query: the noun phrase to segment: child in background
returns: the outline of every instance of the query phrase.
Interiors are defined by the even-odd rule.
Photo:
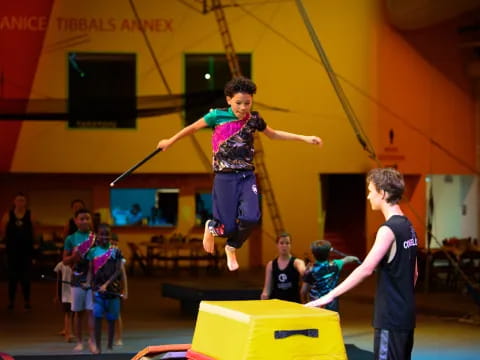
[[[102,321],[105,316],[108,322],[108,339],[107,348],[111,351],[113,347],[115,324],[119,317],[120,311],[120,299],[121,279],[123,264],[123,257],[118,247],[115,247],[110,244],[111,236],[111,230],[108,224],[103,223],[98,226],[97,241],[96,245],[91,249],[87,255],[87,259],[90,260],[90,272],[93,276],[94,302],[95,334],[97,353],[101,353],[101,341]]]
[[[329,261],[331,249],[331,243],[325,240],[319,240],[313,242],[311,246],[312,253],[315,259],[314,265],[307,269],[304,276],[301,292],[303,302],[316,300],[329,292],[338,285],[340,273],[344,265],[353,262],[359,262],[358,258],[354,256],[347,256],[342,259],[336,259]],[[327,309],[337,311],[338,311],[338,299],[336,299],[324,307]]]
[[[300,292],[300,283],[305,271],[305,265],[303,260],[294,257],[291,253],[291,236],[287,233],[283,233],[278,236],[276,241],[278,253],[278,257],[268,262],[266,266],[264,288],[261,295],[261,300],[270,299],[277,299],[301,303]]]
[[[72,272],[71,267],[64,265],[62,261],[61,261],[55,266],[54,270],[57,275],[56,291],[55,302],[57,303],[61,302],[62,309],[64,313],[64,327],[60,334],[64,336],[66,342],[70,342],[75,338],[72,334],[72,326],[73,314],[71,310],[71,288],[70,284]]]
[[[72,210],[72,216],[64,226],[64,227],[62,236],[65,240],[67,236],[72,234],[76,232],[78,228],[75,221],[75,215],[78,210],[86,208],[85,203],[80,199],[74,199],[73,201],[72,199],[70,206]]]
[[[115,340],[114,345],[119,346],[123,346],[123,322],[121,314],[121,310],[123,301],[128,299],[128,284],[126,270],[125,271],[126,265],[126,259],[124,258],[122,259],[122,263],[123,261],[121,280],[122,278],[122,284],[121,291],[122,297],[120,303],[121,304],[120,313],[118,319],[115,324]],[[118,235],[112,232],[111,241],[111,246],[118,248],[118,241],[119,243]]]

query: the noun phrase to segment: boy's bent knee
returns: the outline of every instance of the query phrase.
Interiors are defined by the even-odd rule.
[[[259,221],[259,218],[254,218],[248,219],[244,218],[240,219],[238,223],[238,227],[240,230],[251,229],[258,225]]]

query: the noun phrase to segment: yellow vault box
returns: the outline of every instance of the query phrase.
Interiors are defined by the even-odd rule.
[[[340,326],[338,313],[324,309],[308,308],[296,303],[278,300],[248,300],[246,301],[202,301],[200,305],[191,350],[212,359],[219,360],[313,360],[343,360],[347,359]]]

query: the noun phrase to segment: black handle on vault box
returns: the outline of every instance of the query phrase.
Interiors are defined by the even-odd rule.
[[[274,333],[274,338],[277,339],[282,339],[295,335],[303,335],[308,337],[317,338],[318,338],[318,329],[305,329],[301,330],[275,330]]]

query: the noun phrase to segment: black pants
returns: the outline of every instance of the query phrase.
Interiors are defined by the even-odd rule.
[[[15,300],[17,285],[19,282],[21,285],[25,304],[30,304],[30,293],[31,275],[32,257],[23,255],[12,254],[14,255],[7,255],[8,288],[9,296],[9,300],[10,304],[14,304]]]
[[[255,176],[253,171],[242,171],[244,172],[216,173],[214,179],[212,195],[213,203],[213,215],[215,222],[214,228],[223,224],[224,228],[224,232],[223,236],[227,238],[227,244],[235,248],[240,248],[249,236],[258,222],[260,218],[259,196],[258,195]]]
[[[413,347],[414,330],[397,330],[375,329],[374,338],[374,360],[410,360]]]

